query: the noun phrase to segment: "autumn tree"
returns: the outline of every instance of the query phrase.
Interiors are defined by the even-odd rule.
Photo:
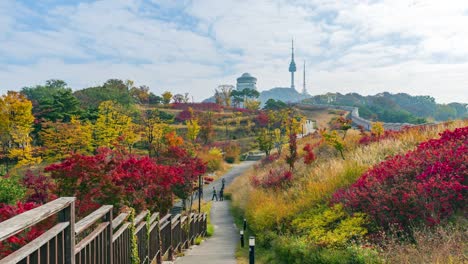
[[[270,131],[264,128],[262,128],[257,138],[257,142],[261,151],[265,152],[266,156],[269,156],[272,149],[273,149],[274,145],[273,138]]]
[[[245,100],[244,101],[244,106],[246,109],[254,111],[259,109],[261,102],[257,100],[251,99],[247,99]]]
[[[125,115],[124,110],[117,104],[111,101],[105,101],[99,105],[99,113],[98,118],[94,127],[94,147],[105,146],[110,147],[114,145],[119,138],[120,138],[127,147],[131,150],[134,144],[140,140],[139,134],[135,133],[136,128],[132,121],[131,117]]]
[[[166,124],[161,121],[160,116],[160,112],[157,110],[148,110],[142,113],[142,120],[144,140],[147,144],[148,152],[150,157],[159,156],[162,150],[165,143],[165,139],[164,136],[170,131],[170,127]]]
[[[300,130],[301,126],[301,123],[304,118],[300,116],[292,109],[291,109],[287,111],[287,118],[285,121],[285,125],[289,139],[289,152],[287,156],[286,157],[286,162],[289,164],[291,172],[293,169],[294,171],[295,163],[298,159],[297,142],[297,135]]]
[[[173,96],[171,92],[167,91],[162,94],[163,102],[165,105],[169,104]]]
[[[371,127],[371,134],[375,136],[375,137],[379,137],[383,135],[385,131],[384,132],[384,127],[382,122],[372,122]]]
[[[132,87],[129,91],[132,98],[134,99],[136,103],[140,104],[149,103],[150,95],[148,86],[142,85],[144,86],[136,87]]]
[[[234,86],[232,85],[219,85],[217,89],[215,89],[215,98],[217,98],[219,97],[219,103],[217,99],[217,103],[221,105],[230,106],[231,106],[231,96],[233,89],[234,91]]]
[[[33,129],[32,125],[33,125],[34,118],[32,114],[32,103],[23,95],[17,92],[8,91],[7,95],[3,95],[0,99],[0,139],[2,150],[2,157],[7,160],[7,168],[8,166],[8,160],[16,160],[18,166],[34,164],[41,162],[40,158],[33,157],[33,148],[31,144],[31,139],[30,134]]]
[[[51,161],[58,160],[69,156],[72,152],[77,153],[83,153],[83,154],[92,152],[93,148],[92,143],[92,131],[93,133],[92,125],[87,121],[82,122],[73,116],[68,124],[60,121],[55,122],[47,121],[42,124],[42,128],[39,133],[43,146],[42,152],[46,159]]]
[[[200,126],[197,119],[191,119],[186,122],[187,128],[187,137],[190,141],[195,142],[200,132]]]
[[[209,111],[207,112],[201,113],[199,123],[200,121],[200,134],[199,132],[200,137],[204,144],[206,144],[212,140],[215,135],[214,126],[214,116],[213,112]]]
[[[273,138],[272,138],[274,146],[276,149],[279,155],[281,155],[282,151],[283,145],[287,143],[287,139],[283,134],[279,128],[275,128],[273,132]]]
[[[345,143],[341,137],[338,134],[336,130],[332,131],[333,132],[322,131],[321,134],[326,143],[334,148],[339,152],[342,159],[345,160],[344,153],[343,153],[345,149]]]

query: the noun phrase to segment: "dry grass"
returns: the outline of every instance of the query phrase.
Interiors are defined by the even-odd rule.
[[[381,251],[381,256],[386,263],[432,263],[436,264],[463,263],[468,263],[468,247],[467,242],[468,232],[466,222],[462,226],[440,226],[430,229],[428,228],[414,231],[414,237],[415,243],[401,242],[400,239],[393,237],[386,239],[385,249]]]
[[[255,168],[247,172],[243,176],[237,177],[227,190],[232,194],[233,205],[245,210],[245,214],[255,229],[282,230],[284,225],[296,215],[327,199],[338,189],[352,184],[366,170],[384,160],[389,156],[405,153],[413,149],[420,142],[433,138],[437,138],[439,133],[447,129],[452,129],[468,125],[468,121],[454,121],[454,122],[426,128],[420,131],[412,130],[402,133],[397,139],[388,139],[365,146],[361,146],[356,143],[359,138],[356,131],[351,131],[346,138],[347,151],[345,153],[346,161],[335,155],[325,159],[321,158],[310,166],[298,161],[294,174],[295,179],[292,187],[288,189],[279,191],[256,189],[250,185],[250,176],[264,177],[270,170],[274,170],[285,165],[283,159],[265,167]],[[318,139],[305,138],[299,142],[298,150],[307,142],[311,142]]]
[[[328,123],[332,118],[340,116],[338,114],[330,112],[328,109],[318,109],[316,110],[300,110],[300,113],[308,118],[308,119],[315,120],[318,127],[319,128],[329,128],[329,124]]]

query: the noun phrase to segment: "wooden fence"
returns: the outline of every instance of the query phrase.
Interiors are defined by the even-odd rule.
[[[104,263],[109,264],[113,263],[124,264],[131,263],[132,241],[131,231],[133,226],[137,243],[138,255],[141,263],[161,263],[164,255],[169,259],[173,259],[173,254],[187,248],[194,243],[195,237],[206,235],[207,218],[206,214],[192,214],[185,216],[179,214],[175,216],[167,215],[160,219],[158,212],[151,214],[146,210],[136,216],[133,225],[128,221],[129,213],[122,213],[113,219],[111,205],[104,205],[75,224],[75,197],[63,197],[26,212],[0,223],[0,242],[5,240],[47,219],[56,217],[57,222],[54,226],[32,241],[1,260],[0,264],[9,263],[38,263],[97,264]]]

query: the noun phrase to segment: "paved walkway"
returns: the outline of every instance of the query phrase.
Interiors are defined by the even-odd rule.
[[[198,246],[194,246],[185,252],[185,256],[176,259],[175,263],[178,264],[236,264],[235,252],[236,246],[239,240],[239,232],[234,223],[232,215],[230,213],[230,208],[229,201],[214,201],[211,210],[211,222],[214,226],[214,234],[212,237],[208,238]],[[225,178],[225,186],[227,186],[238,176],[253,165],[255,162],[247,161],[234,166],[231,170],[215,182],[204,188],[204,200],[211,200],[213,185],[218,192],[221,187],[221,179]]]
[[[211,220],[215,230],[213,237],[208,238],[198,246],[194,246],[186,252],[184,257],[179,258],[174,262],[177,264],[194,264],[198,263],[203,264],[236,264],[235,253],[236,245],[239,240],[238,229],[236,228],[229,210],[229,201],[221,201],[217,202],[214,202],[211,210]]]

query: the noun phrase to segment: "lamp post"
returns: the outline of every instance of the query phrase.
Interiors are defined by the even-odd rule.
[[[244,231],[242,230],[240,230],[240,236],[241,246],[243,249],[244,245]]]
[[[254,250],[255,246],[255,237],[251,236],[249,238],[249,264],[254,264],[255,262],[255,254]]]
[[[202,186],[202,182],[201,175],[199,175],[199,182],[198,197],[198,212],[200,215],[201,211],[201,199],[202,189],[201,191]]]

